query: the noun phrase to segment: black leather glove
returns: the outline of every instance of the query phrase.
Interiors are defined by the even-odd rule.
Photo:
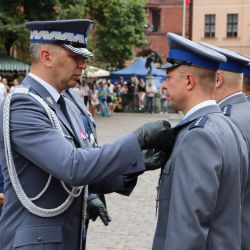
[[[164,151],[160,151],[155,149],[149,149],[143,151],[145,167],[147,171],[150,170],[154,170],[159,168],[164,167],[169,157],[169,154],[165,153]]]
[[[157,121],[153,122],[147,123],[140,127],[134,131],[138,139],[141,149],[153,149],[162,150],[167,153],[172,150],[176,135],[176,131],[172,129],[170,123],[167,121]]]
[[[104,225],[108,225],[111,220],[111,219],[108,213],[105,205],[98,195],[96,194],[91,193],[88,198],[87,203],[87,210],[89,218],[95,221],[99,215],[101,219],[104,224]]]

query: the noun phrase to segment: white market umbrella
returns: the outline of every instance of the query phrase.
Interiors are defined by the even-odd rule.
[[[106,70],[98,68],[99,67],[89,66],[88,66],[86,70],[83,70],[82,75],[83,76],[89,78],[102,77],[106,77],[110,75],[110,72]]]

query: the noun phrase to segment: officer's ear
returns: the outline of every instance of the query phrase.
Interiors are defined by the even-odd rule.
[[[189,90],[189,91],[193,89],[195,86],[197,82],[197,77],[192,73],[187,73],[186,76],[186,82],[187,90]]]
[[[52,58],[51,49],[50,51],[49,47],[45,46],[46,47],[42,47],[39,54],[40,61],[47,67],[51,67],[52,65]]]
[[[222,85],[224,81],[224,75],[222,71],[218,70],[217,69],[216,76],[216,86],[215,84],[216,88],[220,88]]]

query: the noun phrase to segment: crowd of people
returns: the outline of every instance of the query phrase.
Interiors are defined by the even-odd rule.
[[[134,73],[127,82],[123,77],[119,77],[119,79],[112,84],[110,79],[98,79],[91,81],[84,79],[84,78],[79,81],[74,88],[79,95],[90,112],[94,117],[98,112],[104,117],[109,117],[114,112],[137,112],[166,114],[168,109],[166,89],[162,83],[158,90],[153,80],[146,83],[143,77],[139,79]],[[10,80],[0,77],[0,104],[8,93],[12,93],[16,87],[20,84],[21,80],[17,78]],[[156,98],[160,97],[159,109],[156,105]]]
[[[20,81],[20,79],[16,78],[11,79],[13,80],[8,81],[8,79],[4,77],[1,77],[0,75],[0,105],[6,96],[8,92],[9,93],[12,93],[17,86],[19,85]]]
[[[156,108],[156,97],[159,96],[160,98],[160,113],[167,113],[167,106],[166,89],[162,83],[161,87],[158,90],[153,80],[146,83],[145,82],[144,78],[138,79],[135,74],[130,77],[129,81],[124,81],[123,77],[120,77],[118,81],[111,83],[110,79],[105,79],[95,80],[91,82],[84,80],[78,84],[75,88],[83,99],[86,105],[93,116],[95,116],[97,112],[100,112],[102,116],[106,117],[110,116],[114,112],[137,112],[154,113],[159,111]]]

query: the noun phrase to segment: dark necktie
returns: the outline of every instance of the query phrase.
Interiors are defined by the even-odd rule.
[[[71,126],[71,124],[70,120],[66,106],[65,100],[63,96],[61,94],[60,97],[57,102],[59,104],[60,108],[63,113],[65,117]]]
[[[90,139],[90,133],[91,135],[92,131],[94,131],[93,125],[90,121],[88,116],[87,116],[83,110],[83,109],[75,99],[75,98],[71,93],[69,90],[64,91],[70,96],[70,98],[78,108],[81,112],[82,116],[82,120],[85,130],[89,137]]]

